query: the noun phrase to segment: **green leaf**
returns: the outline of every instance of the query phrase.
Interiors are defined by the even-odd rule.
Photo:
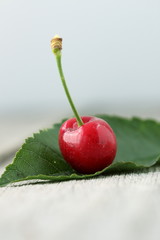
[[[19,181],[35,179],[58,181],[76,179],[84,179],[97,176],[101,174],[124,172],[150,167],[160,162],[160,123],[152,120],[142,120],[138,118],[127,119],[113,116],[101,115],[97,116],[108,122],[113,129],[117,137],[118,151],[113,164],[101,171],[88,175],[83,175],[75,172],[64,160],[60,152],[57,139],[58,139],[58,134],[61,123],[53,125],[53,128],[41,131],[26,140],[21,149],[18,151],[12,164],[8,165],[4,173],[0,179],[0,186]]]

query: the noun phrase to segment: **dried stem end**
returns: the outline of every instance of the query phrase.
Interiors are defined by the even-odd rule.
[[[61,38],[57,35],[55,35],[53,39],[51,41],[51,48],[54,54],[56,54],[60,53],[60,52],[62,49],[62,38]]]

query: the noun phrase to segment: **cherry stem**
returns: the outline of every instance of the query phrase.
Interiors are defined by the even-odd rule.
[[[63,86],[67,97],[70,105],[75,116],[78,124],[78,126],[82,126],[84,124],[81,118],[78,113],[74,104],[71,97],[66,83],[63,71],[61,61],[61,52],[60,50],[56,52],[55,57],[56,55],[56,60],[60,76],[62,83]]]

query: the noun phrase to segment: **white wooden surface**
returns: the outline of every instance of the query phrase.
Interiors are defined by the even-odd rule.
[[[62,240],[69,239],[75,239],[79,240],[84,239],[113,239],[133,240],[141,239],[150,240],[159,239],[160,233],[159,223],[160,221],[160,174],[158,170],[153,172],[140,174],[132,174],[116,176],[112,176],[84,181],[74,181],[51,184],[23,185],[19,187],[8,187],[0,189],[0,211],[1,215],[0,222],[0,239],[14,240],[43,239],[51,240],[54,239]]]
[[[136,173],[132,174],[108,176],[95,179],[78,181],[71,181],[58,183],[36,184],[26,184],[22,183],[18,186],[8,186],[0,189],[0,239],[5,240],[39,240],[43,239],[69,240],[75,239],[79,240],[83,239],[88,240],[93,239],[97,240],[101,239],[118,240],[137,240],[141,239],[150,240],[159,240],[160,236],[160,172],[158,167],[139,174]],[[49,126],[51,122],[43,120],[39,121],[24,122],[20,132],[18,129],[18,120],[16,127],[14,126],[12,137],[12,142],[14,138],[19,141],[15,141],[17,145],[21,142],[23,137],[25,137],[43,125]],[[0,173],[3,171],[5,166],[11,160],[1,163]],[[8,142],[10,136],[8,131]],[[7,142],[5,146],[9,146]]]

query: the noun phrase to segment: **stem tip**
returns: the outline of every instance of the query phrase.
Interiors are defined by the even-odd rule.
[[[62,50],[62,38],[59,37],[59,35],[55,35],[53,39],[51,41],[51,48],[54,54],[55,54],[60,51]]]

